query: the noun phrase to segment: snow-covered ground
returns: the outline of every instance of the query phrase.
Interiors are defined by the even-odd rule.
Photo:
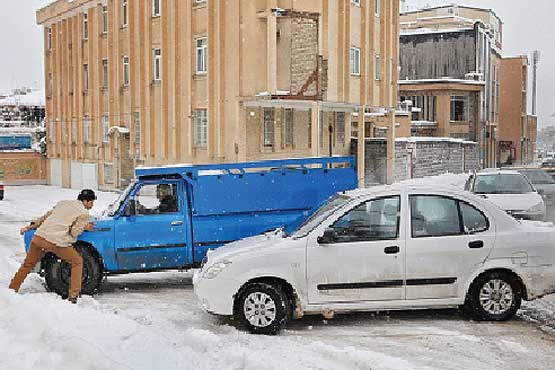
[[[362,369],[366,370],[393,369],[511,369],[555,369],[555,296],[525,304],[517,319],[504,323],[482,323],[463,318],[454,310],[384,313],[372,313],[341,315],[332,320],[325,320],[320,316],[308,317],[292,322],[282,334],[274,337],[254,336],[235,328],[232,322],[205,314],[194,297],[190,272],[173,272],[123,275],[106,279],[101,295],[82,298],[77,305],[72,305],[52,293],[46,293],[41,278],[32,273],[24,284],[19,295],[7,289],[9,281],[25,255],[18,229],[47,210],[58,200],[75,198],[77,191],[45,186],[7,187],[5,200],[0,202],[0,362],[0,370],[37,369],[107,370],[124,369],[196,369]],[[445,175],[416,182],[432,184],[449,184],[462,187],[466,176]],[[113,193],[101,193],[93,212],[97,214],[117,196]]]

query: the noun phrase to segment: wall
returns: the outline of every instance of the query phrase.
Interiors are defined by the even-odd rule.
[[[0,180],[6,184],[10,185],[29,184],[46,184],[48,175],[46,159],[44,156],[39,153],[31,151],[27,152],[17,151],[2,151],[0,154]]]
[[[442,174],[446,172],[455,173],[461,173],[471,171],[480,168],[478,145],[476,143],[448,138],[407,138],[396,140],[396,157],[394,174],[395,182],[413,178],[417,178]],[[385,139],[367,139],[365,144],[365,186],[369,186],[386,183],[386,156],[387,144]],[[352,140],[351,145],[352,154],[356,153],[356,140]]]

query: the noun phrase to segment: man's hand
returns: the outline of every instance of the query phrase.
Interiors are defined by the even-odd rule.
[[[94,223],[92,222],[88,222],[84,229],[84,230],[89,231],[93,231],[94,229]]]
[[[29,226],[26,226],[20,229],[20,235],[24,235],[26,231],[27,232],[30,229]]]

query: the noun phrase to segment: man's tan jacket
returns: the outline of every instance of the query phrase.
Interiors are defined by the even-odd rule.
[[[88,211],[84,206],[82,202],[78,200],[72,201],[61,201],[56,204],[53,209],[49,211],[38,219],[31,223],[31,228],[38,228],[35,234],[60,247],[70,247],[75,242],[77,238],[83,231],[89,221],[89,215]]]

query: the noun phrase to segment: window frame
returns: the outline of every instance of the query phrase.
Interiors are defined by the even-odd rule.
[[[351,46],[350,51],[350,74],[353,76],[360,76],[361,54],[361,50],[360,48],[355,46]]]
[[[88,20],[88,14],[86,10],[83,14],[82,21],[83,30],[82,28],[83,34],[83,40],[88,40],[89,33]]]
[[[196,108],[194,111],[194,144],[195,148],[206,149],[207,145],[208,136],[208,110],[205,108]]]
[[[107,89],[108,88],[109,80],[109,68],[108,59],[102,59],[102,87],[103,89]]]
[[[89,67],[88,63],[84,63],[83,66],[83,91],[86,92],[89,90]]]
[[[469,107],[469,96],[465,95],[451,95],[450,98],[450,122],[453,123],[457,123],[468,122],[470,117],[469,116],[470,112]],[[461,102],[462,101],[464,105],[463,114],[464,116],[462,120],[456,119],[454,106],[457,102]]]
[[[159,0],[152,0],[152,17],[160,17],[161,15],[161,1]],[[157,8],[157,12],[156,10]]]
[[[263,135],[262,140],[263,138],[263,147],[268,148],[273,148],[275,145],[275,108],[271,107],[263,107]],[[266,117],[271,118],[271,120],[267,120]],[[267,117],[267,111],[272,113],[268,113]]]
[[[376,53],[374,56],[374,77],[375,81],[380,81],[381,79],[381,70],[380,65],[381,61],[380,54]]]
[[[122,57],[123,69],[122,73],[123,77],[123,86],[129,86],[130,82],[130,60],[129,56],[125,55]]]
[[[153,51],[153,81],[156,82],[160,82],[162,78],[162,53],[161,48],[154,48]]]
[[[409,215],[408,219],[410,224],[409,226],[411,239],[434,238],[442,237],[475,235],[489,231],[491,227],[491,223],[488,216],[478,207],[467,201],[445,195],[435,194],[409,194],[408,197]],[[413,221],[412,215],[413,215],[412,197],[431,197],[447,199],[455,202],[457,210],[459,226],[459,232],[455,233],[439,235],[426,235],[414,236]],[[464,221],[460,203],[463,203],[477,211],[486,219],[486,229],[475,232],[466,232],[465,229]]]
[[[294,144],[294,109],[292,108],[285,108],[283,112],[284,112],[284,118],[283,116],[284,124],[284,144],[289,146],[293,146]]]
[[[107,34],[108,32],[108,5],[106,4],[102,4],[102,11],[101,9],[102,15],[102,34]]]
[[[363,204],[368,204],[366,203],[382,200],[384,199],[397,198],[398,202],[397,213],[397,219],[396,221],[397,225],[396,236],[392,238],[387,238],[366,240],[344,241],[334,241],[327,244],[362,243],[392,241],[399,240],[401,236],[401,222],[402,198],[401,194],[395,194],[389,195],[379,196],[375,198],[370,198],[358,203],[352,207],[345,211],[339,216],[329,225],[325,228],[328,229],[333,228],[336,223],[340,220],[346,215],[355,209]]]
[[[121,6],[122,8],[122,27],[127,27],[128,23],[128,0],[122,0]]]
[[[203,75],[207,74],[208,70],[208,57],[207,40],[206,36],[195,37],[195,73],[198,75]],[[199,46],[199,42],[201,42],[204,41],[204,43]],[[199,65],[199,55],[201,63]]]

